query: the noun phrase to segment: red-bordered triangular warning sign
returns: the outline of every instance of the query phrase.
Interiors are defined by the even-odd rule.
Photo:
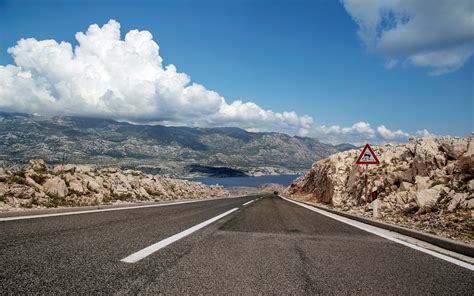
[[[369,144],[366,144],[358,158],[356,162],[356,164],[378,164],[380,163],[373,150],[372,149]]]

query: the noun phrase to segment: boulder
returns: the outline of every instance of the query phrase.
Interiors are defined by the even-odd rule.
[[[467,150],[468,146],[468,142],[466,139],[458,138],[445,138],[440,140],[440,147],[450,158],[458,160]]]
[[[78,194],[82,194],[86,193],[86,189],[83,186],[81,181],[76,179],[74,179],[68,182],[68,186],[69,190]]]
[[[13,185],[9,187],[5,195],[9,195],[16,199],[30,199],[34,196],[35,190],[36,189],[23,185],[17,184],[13,184]]]
[[[467,206],[466,207],[471,210],[473,210],[474,208],[474,198],[471,198],[473,199],[469,199],[467,202]],[[471,212],[472,214],[472,211]]]
[[[95,193],[93,196],[94,201],[98,203],[99,204],[103,203],[104,195],[101,193]]]
[[[39,192],[35,192],[34,195],[34,199],[36,204],[40,206],[47,206],[48,204],[48,199],[47,195],[43,192],[41,191]]]
[[[414,185],[408,182],[402,182],[400,185],[399,190],[402,191],[408,191],[412,189]]]
[[[415,183],[414,182],[415,173],[413,169],[409,169],[407,170],[398,172],[397,175],[399,180],[403,182]]]
[[[115,195],[120,196],[124,196],[130,194],[132,194],[132,189],[133,189],[129,182],[128,177],[120,173],[115,173],[111,175],[110,176],[110,191]]]
[[[469,181],[468,184],[468,189],[470,192],[474,192],[474,179],[473,179]]]
[[[5,173],[6,174],[0,174],[0,182],[7,182],[10,177],[9,175]]]
[[[44,161],[45,160],[39,159],[31,159],[28,164],[27,169],[30,169],[36,172],[46,172],[48,169]]]
[[[448,205],[448,209],[449,211],[453,211],[459,206],[463,204],[468,196],[468,194],[466,193],[455,193]]]
[[[398,184],[400,183],[400,179],[398,174],[395,173],[391,173],[387,175],[385,179],[387,182],[387,183],[391,185]]]
[[[393,194],[386,198],[388,200],[399,208],[402,208],[408,201],[408,194],[411,194],[411,192],[405,191],[403,192],[397,192]]]
[[[95,179],[89,176],[85,175],[83,178],[82,182],[85,187],[91,191],[95,192],[97,193],[101,187]]]
[[[143,187],[139,187],[136,191],[137,195],[143,198],[150,199],[150,195],[148,193]]]
[[[355,194],[358,190],[359,186],[361,186],[363,178],[362,174],[361,173],[360,166],[356,165],[358,166],[352,167],[347,180],[346,187],[351,194]]]
[[[417,145],[415,148],[415,156],[413,162],[413,167],[415,168],[417,175],[428,176],[429,172],[434,169],[440,168],[446,165],[446,159],[444,155],[440,150],[436,138],[423,138]]]
[[[53,173],[57,174],[62,173],[71,173],[73,174],[76,170],[76,166],[71,164],[66,164],[64,165],[58,165],[53,168]]]
[[[457,171],[457,167],[455,163],[453,162],[451,162],[447,164],[444,169],[444,173],[448,175],[452,175],[453,174]]]
[[[55,178],[48,179],[43,185],[44,190],[48,195],[56,197],[62,198],[66,197],[68,193],[68,189],[64,180],[58,177],[53,177]]]
[[[104,168],[99,171],[102,173],[115,173],[119,172],[119,169],[117,168],[111,167],[107,167],[109,168]]]
[[[38,192],[43,191],[43,187],[35,182],[32,178],[28,177],[25,178],[25,183],[29,186],[30,186],[36,189]]]
[[[422,190],[417,192],[416,195],[415,200],[419,208],[430,209],[434,207],[443,194],[445,194],[448,190],[445,186],[441,185],[437,185],[432,188]]]
[[[75,171],[78,173],[89,173],[94,171],[94,168],[92,166],[88,165],[76,165],[76,167]]]
[[[458,162],[458,166],[463,173],[474,174],[474,134],[471,134],[469,141],[468,147],[466,152],[459,158]]]
[[[415,179],[416,190],[419,191],[430,188],[431,183],[430,178],[428,177],[416,176]]]

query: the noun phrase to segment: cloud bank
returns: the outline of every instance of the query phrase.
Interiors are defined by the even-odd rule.
[[[350,143],[360,145],[367,143],[378,144],[393,142],[393,143],[406,141],[410,136],[414,136],[422,138],[436,136],[425,129],[417,131],[415,134],[410,134],[401,130],[391,130],[384,125],[381,125],[376,128],[372,128],[370,124],[366,122],[358,122],[348,127],[342,127],[337,125],[329,126],[322,125],[317,128],[316,127],[315,136],[325,142],[334,144],[343,143]]]
[[[229,103],[215,91],[209,90],[202,85],[192,82],[187,74],[178,72],[174,65],[163,66],[163,61],[159,54],[159,47],[150,32],[134,30],[129,32],[121,40],[120,25],[115,19],[102,26],[91,25],[85,33],[79,32],[75,35],[78,45],[74,47],[69,43],[52,40],[21,39],[16,45],[8,50],[14,59],[15,65],[0,66],[0,110],[54,115],[59,114],[105,117],[136,122],[151,122],[172,125],[201,126],[236,126],[250,130],[261,131],[269,130],[304,135],[308,134],[313,122],[312,117],[306,115],[300,116],[293,112],[275,112],[263,109],[254,103],[237,100]]]
[[[365,44],[370,52],[383,55],[387,58],[386,67],[390,69],[401,63],[421,67],[427,67],[432,75],[438,75],[458,70],[474,53],[474,17],[472,0],[341,0],[346,10],[358,26],[358,35]]]
[[[111,20],[103,26],[91,25],[85,33],[79,31],[75,36],[79,45],[74,47],[68,42],[58,42],[51,40],[22,39],[7,51],[13,56],[15,65],[0,66],[0,110],[48,115],[74,115],[103,117],[132,122],[206,127],[221,126],[236,126],[253,132],[264,131],[276,131],[303,136],[308,135],[317,137],[324,141],[334,143],[348,142],[358,144],[367,142],[376,143],[404,141],[410,134],[400,130],[391,130],[382,125],[373,129],[368,122],[358,122],[349,127],[334,126],[313,128],[313,118],[307,115],[300,116],[294,112],[275,112],[263,109],[255,103],[236,100],[229,103],[215,91],[209,90],[202,85],[192,82],[187,74],[178,72],[174,65],[163,66],[163,61],[159,53],[159,47],[149,31],[131,30],[122,40],[118,21]],[[416,136],[433,136],[426,130],[420,130]]]

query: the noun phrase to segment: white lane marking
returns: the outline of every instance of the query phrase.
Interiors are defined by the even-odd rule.
[[[19,216],[11,217],[0,218],[0,222],[5,221],[9,221],[29,219],[48,217],[50,217],[84,214],[93,213],[104,212],[115,211],[135,209],[166,206],[199,202],[213,200],[217,199],[204,199],[202,200],[193,200],[177,202],[167,203],[163,203],[150,205],[132,206],[128,207],[112,208],[99,209],[93,210],[89,210],[73,212],[65,212],[59,213],[43,214],[23,216]]]
[[[143,249],[125,258],[120,260],[120,261],[128,263],[135,263],[144,258],[165,247],[177,241],[210,224],[237,210],[239,208],[233,208],[233,209],[212,218],[194,226],[174,235],[158,242]]]
[[[249,204],[255,201],[256,200],[252,200],[243,204],[244,206]]]
[[[331,213],[325,211],[317,208],[288,199],[282,196],[279,196],[283,199],[323,215],[344,223],[376,235],[411,248],[425,253],[457,265],[465,268],[470,270],[474,270],[474,265],[448,256],[410,243],[399,239],[394,237],[390,235],[391,231],[383,229],[347,218]]]

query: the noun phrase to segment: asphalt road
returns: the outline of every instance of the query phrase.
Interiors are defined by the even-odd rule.
[[[273,294],[407,294],[472,295],[474,291],[474,272],[459,266],[366,232],[270,195],[244,206],[243,204],[257,197],[222,199],[166,206],[0,222],[0,294],[114,294],[118,295],[139,294]],[[120,259],[234,208],[238,210],[135,263],[124,263]]]

